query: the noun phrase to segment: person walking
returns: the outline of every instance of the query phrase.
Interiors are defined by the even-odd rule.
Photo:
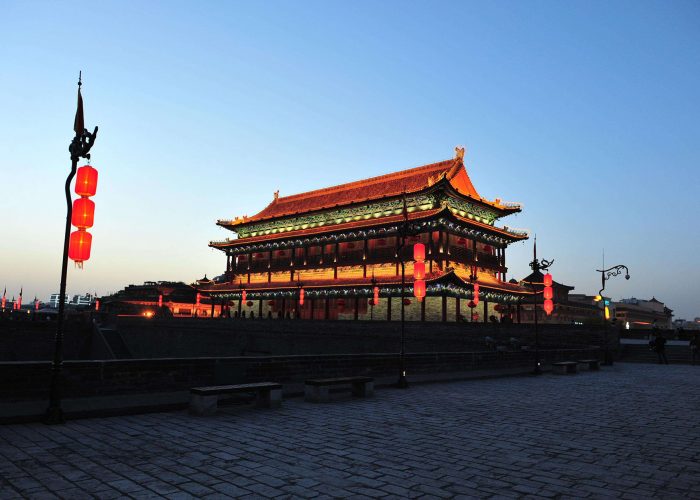
[[[691,351],[691,363],[693,366],[696,364],[696,360],[700,357],[700,335],[696,332],[693,337],[690,341],[689,344]]]
[[[655,336],[653,341],[654,349],[657,354],[659,364],[664,364],[668,365],[668,362],[665,351],[666,340],[663,335],[656,327],[654,332]]]

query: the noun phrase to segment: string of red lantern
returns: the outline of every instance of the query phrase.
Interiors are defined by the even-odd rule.
[[[95,196],[98,177],[98,171],[89,165],[80,167],[77,171],[74,191],[81,197],[74,201],[73,206],[71,220],[72,225],[79,229],[71,233],[69,241],[69,250],[68,255],[70,259],[74,261],[77,267],[82,268],[83,262],[89,259],[90,255],[92,240],[92,235],[86,229],[92,227],[94,223],[94,215],[95,203],[88,197]]]
[[[543,293],[544,301],[543,308],[547,316],[551,315],[554,309],[553,296],[553,279],[551,274],[549,273],[544,275],[543,283],[544,285]]]
[[[420,303],[426,295],[425,268],[425,245],[419,242],[414,244],[413,250],[414,264],[414,295]]]

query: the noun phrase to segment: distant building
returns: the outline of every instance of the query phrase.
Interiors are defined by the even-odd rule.
[[[541,271],[537,271],[520,280],[519,284],[525,288],[534,288],[538,293],[536,300],[537,315],[538,323],[559,324],[585,324],[600,323],[602,319],[602,311],[592,297],[588,300],[587,296],[580,294],[569,294],[575,287],[553,281],[553,300],[555,308],[551,315],[547,316],[544,311],[542,293],[544,287],[543,282],[544,276]],[[535,306],[530,299],[524,299],[520,307],[520,323],[533,323]]]
[[[182,282],[156,281],[147,281],[140,285],[130,285],[115,294],[101,298],[100,311],[111,313],[121,316],[142,316],[146,317],[161,316],[188,317],[215,317],[220,316],[222,312],[222,307],[212,308],[210,299],[202,296],[198,297],[197,286],[209,284],[213,282],[206,277],[197,280],[197,284],[189,285]]]
[[[673,326],[675,329],[692,330],[700,330],[700,317],[696,317],[693,321],[683,319],[673,320]]]
[[[95,300],[95,296],[89,293],[84,295],[66,295],[66,299],[65,306],[89,306],[93,305]],[[53,308],[58,308],[60,300],[60,293],[55,293],[50,295],[48,305]]]
[[[661,329],[670,329],[673,327],[672,322],[673,311],[665,306],[663,302],[661,302],[654,298],[647,300],[638,299],[633,297],[615,302],[615,316],[618,322],[626,329],[651,329],[655,325]]]

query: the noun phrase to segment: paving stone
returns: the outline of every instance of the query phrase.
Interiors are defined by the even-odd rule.
[[[407,391],[379,388],[375,398],[339,401],[322,407],[291,398],[276,411],[223,406],[215,417],[203,419],[177,412],[81,420],[54,427],[32,424],[0,426],[0,498],[40,497],[155,498],[264,498],[370,498],[452,497],[457,498],[615,498],[700,498],[700,430],[696,423],[700,399],[698,367],[620,364],[566,378],[550,375],[479,380],[413,386]]]

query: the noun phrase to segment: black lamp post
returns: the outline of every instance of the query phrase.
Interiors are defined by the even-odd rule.
[[[603,292],[606,286],[606,282],[612,277],[620,275],[624,268],[625,274],[625,279],[629,280],[630,277],[628,268],[624,265],[618,265],[607,269],[595,271],[601,273],[601,281],[602,287],[599,291],[598,295],[603,303],[602,313],[604,336],[604,365],[613,366],[613,360],[609,350],[608,333],[608,321],[606,311],[607,306],[605,297],[603,296]]]
[[[537,312],[538,302],[537,298],[538,294],[534,282],[530,281],[529,283],[533,291],[533,304],[535,336],[535,366],[533,372],[534,375],[540,375],[542,372],[540,364],[539,342],[538,319],[538,310]],[[535,239],[534,256],[533,260],[529,265],[533,271],[533,275],[539,271],[547,271],[550,266],[554,263],[553,259],[548,261],[544,259],[538,260],[536,253],[536,241]]]
[[[406,377],[405,356],[405,265],[403,253],[409,228],[408,225],[408,213],[405,192],[403,198],[403,223],[399,229],[400,244],[397,246],[396,257],[400,260],[401,270],[401,333],[400,342],[399,365],[399,375],[396,386],[399,388],[408,388],[409,385]]]
[[[90,150],[94,144],[98,130],[97,125],[91,135],[84,127],[83,104],[80,90],[82,84],[80,75],[78,85],[78,102],[74,125],[75,135],[69,146],[69,150],[71,162],[71,169],[65,183],[65,193],[67,208],[61,274],[59,298],[59,308],[57,322],[57,329],[54,346],[54,353],[51,371],[49,405],[43,420],[45,424],[59,424],[65,422],[61,404],[61,396],[60,391],[63,356],[64,314],[67,270],[72,211],[72,199],[70,191],[71,184],[77,170],[77,164],[80,158],[90,159]]]

